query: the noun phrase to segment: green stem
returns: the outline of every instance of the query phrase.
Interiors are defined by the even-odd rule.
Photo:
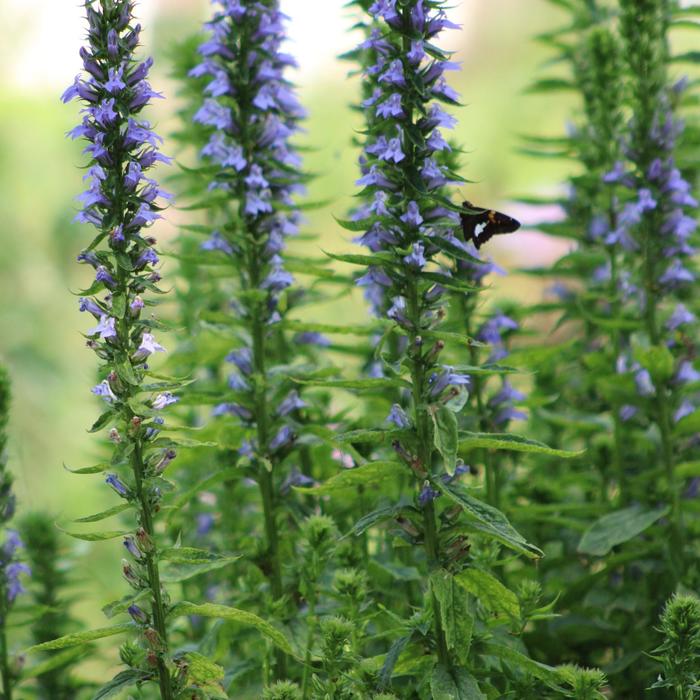
[[[500,482],[497,471],[497,464],[491,451],[485,450],[483,454],[484,458],[486,491],[486,499],[489,504],[498,508],[500,503]],[[488,416],[483,397],[483,382],[479,376],[472,376],[473,388],[472,395],[476,398],[479,424],[480,432],[490,432]],[[460,299],[461,316],[465,321],[465,330],[468,337],[472,337],[472,329],[470,320],[474,309],[468,308],[463,295]],[[478,348],[470,343],[469,350],[471,364],[476,367],[479,363]]]
[[[308,695],[308,686],[310,678],[312,649],[315,638],[317,624],[316,613],[316,592],[309,601],[308,628],[308,632],[307,643],[305,653],[301,692],[302,694],[302,700],[307,700]]]
[[[670,417],[668,409],[668,393],[666,385],[656,387],[654,398],[656,417],[661,439],[661,455],[671,499],[671,525],[673,541],[673,552],[672,559],[677,562],[683,559],[682,513],[679,486],[675,475]],[[652,346],[659,346],[660,336],[656,315],[656,263],[653,236],[658,224],[655,217],[647,217],[644,232],[645,321],[648,337]]]
[[[257,477],[262,503],[266,543],[266,571],[273,600],[278,601],[282,598],[283,589],[279,551],[279,536],[276,517],[277,505],[274,482],[274,460],[266,453],[269,442],[268,416],[272,413],[267,398],[266,354],[267,350],[265,323],[263,319],[264,303],[257,300],[250,304],[251,321],[254,401],[254,419],[256,427],[258,447],[261,457],[257,466]],[[240,174],[237,187],[238,217],[244,229],[243,234],[248,243],[246,253],[249,277],[248,282],[250,290],[259,290],[263,279],[260,233],[246,214],[245,209],[247,195],[243,177],[247,171]],[[237,85],[240,131],[239,138],[248,164],[255,162],[255,144],[250,137],[247,129],[254,95],[251,91],[248,67],[245,60],[240,60],[238,73],[232,77]],[[274,647],[275,665],[273,676],[278,680],[286,675],[286,656],[281,650]],[[241,56],[248,56],[247,47],[250,39],[248,32],[253,29],[249,26],[244,28],[241,40]]]
[[[162,597],[159,570],[155,552],[149,552],[144,555],[149,585],[152,596],[152,605],[153,625],[156,632],[165,649],[157,651],[157,668],[159,679],[160,692],[162,700],[172,700],[173,696],[170,675],[164,657],[168,649],[168,645],[165,608]],[[135,479],[136,492],[140,507],[139,517],[141,526],[151,541],[155,542],[153,522],[150,505],[143,487],[144,466],[142,456],[142,449],[140,441],[136,441],[132,459],[132,466]]]
[[[6,628],[8,611],[7,592],[4,585],[0,589],[0,596],[2,596],[2,602],[0,612],[1,617],[0,624],[0,673],[2,677],[2,681],[3,693],[2,700],[12,700],[12,689],[13,681],[9,666]]]
[[[414,419],[417,431],[417,447],[420,464],[429,472],[431,468],[433,451],[428,413],[424,405],[425,385],[425,375],[421,357],[417,355],[411,364],[411,373],[414,409]],[[439,544],[434,503],[430,500],[422,507],[424,527],[424,544],[427,556],[430,573],[440,568]],[[440,603],[435,594],[431,593],[434,621],[434,630],[439,662],[448,668],[451,664],[445,634],[442,624],[442,615]],[[417,330],[419,326],[420,312],[417,284],[413,278],[410,282],[408,297],[408,314],[414,329],[412,339],[414,348],[419,347]]]
[[[273,600],[277,602],[283,597],[283,590],[279,549],[279,536],[276,518],[277,505],[274,484],[274,461],[268,457],[260,460],[258,467],[258,483],[262,500],[267,552],[268,575]],[[253,324],[253,362],[255,370],[255,419],[257,431],[258,448],[261,452],[266,450],[269,441],[268,426],[268,414],[270,410],[267,400],[265,333],[265,329],[259,313],[259,307],[256,303]],[[286,655],[275,646],[275,662],[274,677],[281,680],[286,674]],[[252,250],[250,255],[251,285],[256,289],[260,283],[260,273],[256,251]]]
[[[619,493],[618,498],[618,505],[623,508],[627,501],[627,491],[623,457],[623,429],[618,406],[613,406],[613,466],[617,476]],[[618,285],[617,262],[615,252],[611,250],[609,256],[611,268],[610,291],[612,302],[612,312],[613,318],[618,318],[620,314],[620,305],[618,299]],[[622,349],[620,331],[616,328],[611,331],[612,335],[615,363],[620,355]],[[611,227],[616,226],[616,217],[611,212]]]

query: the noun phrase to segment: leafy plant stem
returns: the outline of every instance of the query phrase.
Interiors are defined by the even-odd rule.
[[[161,587],[159,571],[155,552],[149,552],[144,554],[148,579],[152,595],[152,608],[154,628],[166,649],[168,649],[165,608],[161,593]],[[153,541],[154,537],[154,527],[147,496],[143,488],[143,476],[144,468],[140,441],[136,441],[132,459],[132,466],[135,479],[136,491],[140,506],[140,523],[149,538]],[[162,700],[172,700],[173,696],[170,675],[160,650],[157,656],[157,667],[159,679],[160,692]]]
[[[9,666],[6,628],[8,611],[6,587],[4,585],[0,587],[0,594],[1,598],[0,607],[0,673],[2,677],[2,690],[3,688],[2,700],[12,700],[12,677]]]
[[[302,678],[302,686],[301,691],[303,700],[307,700],[308,694],[308,690],[311,668],[311,662],[312,650],[315,639],[317,623],[316,612],[316,594],[315,590],[309,600],[309,609],[307,619],[308,634],[304,662],[304,666]]]
[[[431,437],[429,417],[424,405],[425,385],[425,376],[421,357],[418,352],[411,365],[411,374],[414,410],[414,419],[417,431],[417,447],[419,462],[427,470],[431,469],[433,449]],[[434,504],[433,500],[428,500],[423,507],[424,539],[429,568],[432,571],[439,567],[439,545]],[[431,597],[434,616],[434,627],[439,663],[447,667],[451,666],[442,621],[440,604],[435,594],[431,592]],[[412,344],[415,349],[422,344],[418,335],[418,331],[421,313],[416,279],[410,279],[407,297],[408,301],[408,313],[414,329]]]
[[[661,454],[671,500],[671,525],[674,542],[674,552],[682,558],[683,537],[682,532],[682,515],[679,489],[674,469],[673,453],[670,418],[668,410],[667,392],[665,387],[657,387],[654,397],[657,421],[661,442]],[[648,217],[644,230],[644,251],[645,313],[645,322],[650,343],[655,346],[659,345],[660,337],[656,315],[655,293],[656,287],[656,274],[655,253],[653,243],[654,231],[658,230],[658,223],[655,217]]]
[[[614,406],[612,411],[613,425],[613,462],[618,481],[618,507],[625,507],[627,500],[622,444],[622,423],[619,413],[619,407]],[[620,307],[617,295],[618,278],[617,261],[615,252],[611,250],[609,255],[611,272],[610,281],[610,295],[613,300],[611,309],[613,317],[617,318],[620,313]],[[621,351],[620,330],[616,328],[611,331],[612,335],[615,361],[620,355]],[[611,215],[611,224],[615,223],[616,216]]]

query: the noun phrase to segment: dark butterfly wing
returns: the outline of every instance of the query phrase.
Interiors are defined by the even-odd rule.
[[[463,234],[466,242],[472,240],[477,250],[495,235],[500,234],[512,233],[520,228],[520,222],[510,216],[494,210],[482,209],[465,200],[463,205],[466,211],[462,212],[460,216]]]

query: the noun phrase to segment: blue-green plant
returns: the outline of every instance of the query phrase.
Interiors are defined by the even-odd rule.
[[[15,514],[16,499],[13,490],[13,478],[7,466],[7,444],[8,440],[7,429],[10,407],[10,380],[6,369],[0,364],[0,522],[3,528],[2,533],[3,543],[0,552],[0,676],[2,680],[2,700],[12,700],[15,688],[19,679],[18,669],[11,656],[8,617],[17,598],[24,590],[22,579],[24,575],[30,574],[30,569],[21,559],[22,541],[18,532],[9,526]]]
[[[660,618],[660,631],[663,636],[662,644],[654,650],[654,658],[662,665],[662,671],[651,688],[668,688],[677,700],[692,700],[700,695],[700,680],[698,676],[698,660],[700,656],[700,602],[694,595],[680,594],[671,598],[665,606]]]
[[[105,481],[124,502],[89,520],[95,521],[126,510],[136,517],[133,531],[125,533],[124,544],[128,558],[122,561],[122,573],[134,592],[110,612],[128,612],[134,622],[114,625],[97,636],[107,636],[136,628],[139,643],[124,645],[121,656],[128,669],[118,674],[108,687],[113,689],[149,682],[157,683],[162,700],[174,698],[180,680],[173,677],[173,661],[168,639],[169,599],[161,583],[161,560],[168,558],[158,541],[155,522],[164,495],[174,487],[163,475],[177,455],[172,441],[160,435],[164,425],[163,409],[177,401],[178,383],[160,377],[150,367],[152,356],[165,350],[152,333],[163,326],[145,311],[160,293],[155,240],[146,229],[161,217],[159,201],[168,196],[146,172],[158,161],[168,161],[158,150],[159,139],[140,113],[157,94],[146,80],[153,60],[138,61],[134,55],[142,27],[133,21],[133,4],[124,0],[85,0],[89,45],[81,50],[84,71],[63,95],[63,102],[78,98],[85,104],[83,120],[69,135],[88,140],[85,152],[90,157],[87,175],[88,189],[80,198],[83,206],[76,220],[97,227],[97,235],[77,259],[95,269],[95,280],[80,298],[80,309],[98,322],[86,332],[87,344],[101,360],[101,382],[92,390],[107,406],[90,431],[107,430],[114,449],[108,465],[101,465],[88,472],[108,472]],[[34,649],[43,650],[89,641],[89,635],[79,635],[40,645]]]

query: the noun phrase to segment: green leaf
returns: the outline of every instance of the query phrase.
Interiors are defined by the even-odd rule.
[[[380,266],[384,267],[391,266],[393,262],[393,259],[387,256],[382,256],[379,254],[372,255],[354,254],[335,254],[326,252],[326,255],[335,260],[351,264],[363,266]]]
[[[114,696],[122,690],[149,679],[149,675],[138,669],[127,669],[119,673],[110,681],[101,687],[93,697],[92,700],[106,700]]]
[[[359,429],[335,435],[335,441],[340,444],[362,443],[365,444],[381,444],[390,442],[397,438],[399,438],[403,435],[403,431],[399,430],[371,429]]]
[[[460,435],[459,447],[460,451],[469,451],[480,448],[521,452],[548,455],[567,459],[581,456],[586,451],[568,451],[552,448],[542,443],[516,434],[506,433],[478,433],[462,431]]]
[[[641,366],[648,371],[655,383],[659,384],[668,381],[674,374],[674,358],[667,346],[663,345],[646,348],[636,348],[634,352],[634,356]]]
[[[560,78],[545,78],[532,82],[526,89],[525,93],[545,93],[577,90],[577,86],[572,81]]]
[[[700,410],[697,410],[685,416],[675,425],[674,432],[677,435],[691,435],[700,432]]]
[[[640,506],[632,506],[603,516],[593,523],[584,533],[578,546],[578,552],[596,556],[605,556],[616,546],[632,539],[644,531],[661,518],[667,515],[670,510],[668,506],[651,509],[647,509]]]
[[[348,325],[303,322],[296,320],[291,320],[285,319],[280,325],[283,329],[295,332],[315,332],[329,334],[371,336],[382,330],[376,324]]]
[[[129,622],[92,630],[70,634],[56,639],[33,646],[26,650],[24,654],[34,653],[42,651],[48,651],[80,646],[96,640],[128,632],[136,628],[134,623]]]
[[[395,640],[392,644],[386,656],[379,675],[380,687],[385,688],[389,686],[394,669],[399,659],[401,654],[412,639],[413,631],[411,633]]]
[[[369,378],[354,380],[304,380],[292,377],[294,382],[306,385],[333,388],[337,388],[355,390],[362,392],[374,392],[380,389],[405,388],[410,388],[410,384],[404,380],[388,378]]]
[[[129,503],[123,503],[95,514],[76,519],[72,522],[79,523],[88,523],[100,521],[123,512],[133,507],[133,505]]]
[[[486,696],[481,691],[475,679],[464,669],[449,669],[439,664],[434,667],[430,680],[430,687],[432,700],[486,700]]]
[[[149,588],[128,594],[117,601],[112,602],[103,606],[102,611],[107,619],[111,619],[117,615],[126,612],[129,606],[152,595]]]
[[[487,609],[497,614],[504,614],[511,619],[520,619],[520,605],[517,596],[509,589],[504,586],[500,581],[487,571],[473,567],[469,567],[456,574],[455,578],[456,582],[477,599]]]
[[[444,484],[441,480],[437,480],[432,483],[451,500],[461,506],[464,512],[472,521],[470,525],[475,526],[478,531],[531,558],[537,559],[542,557],[543,553],[540,549],[526,541],[512,526],[503,513],[495,508],[472,497],[463,488],[456,484]]]
[[[455,473],[458,443],[458,425],[456,416],[450,409],[445,406],[441,406],[438,410],[431,414],[434,425],[434,442],[435,448],[439,451],[443,458],[445,470],[451,476]]]
[[[362,487],[375,489],[380,484],[388,480],[392,480],[402,474],[406,473],[406,467],[398,462],[388,461],[376,461],[358,467],[341,471],[319,486],[311,487],[294,487],[297,491],[319,496],[333,494],[344,490]]]
[[[536,661],[508,646],[490,642],[486,642],[484,648],[484,653],[495,656],[507,662],[508,666],[520,668],[520,670],[526,674],[531,675],[539,679],[548,684],[556,687],[560,680],[558,669]]]
[[[403,510],[408,507],[407,504],[394,504],[381,507],[361,517],[353,526],[347,535],[352,534],[358,536],[362,534],[368,529],[374,525],[385,520],[393,518]]]
[[[62,528],[61,526],[57,525],[56,527],[67,535],[73,538],[85,541],[103,541],[125,536],[131,533],[129,530],[94,532],[78,533],[69,531]]]
[[[160,577],[163,582],[170,583],[177,583],[189,580],[203,574],[226,567],[239,559],[241,555],[234,555],[226,556],[209,553],[209,559],[205,557],[206,553],[201,550],[192,550],[189,554],[179,555],[174,554],[172,550],[166,550],[165,555],[168,560],[160,566]],[[192,548],[180,548],[182,552]],[[187,559],[190,555],[194,559]]]
[[[75,647],[58,652],[52,655],[44,661],[38,664],[23,668],[20,676],[22,680],[38,677],[51,671],[71,665],[86,652],[83,648]]]
[[[253,627],[266,637],[279,648],[290,656],[297,657],[285,635],[270,623],[252,613],[227,606],[212,604],[195,604],[188,602],[183,602],[175,605],[171,611],[172,615],[178,616],[193,615],[224,620]]]
[[[220,699],[227,700],[228,695],[224,693],[222,684],[225,676],[225,672],[223,668],[206,657],[196,652],[190,652],[184,655],[187,662],[187,676],[186,683],[199,689],[205,691],[209,700]]]
[[[82,468],[74,469],[70,467],[64,463],[63,466],[65,470],[70,472],[74,474],[83,475],[102,473],[108,470],[110,466],[106,464],[99,464],[87,467]]]
[[[448,571],[443,569],[432,573],[430,577],[430,587],[435,598],[438,602],[441,621],[448,649],[462,662],[466,662],[471,644],[474,625],[474,619],[467,606],[467,594],[462,588],[456,585],[455,577]]]
[[[89,433],[93,433],[98,431],[107,425],[115,414],[114,410],[110,409],[105,412],[96,420],[88,431]]]
[[[218,561],[234,561],[240,558],[240,555],[225,555],[210,551],[191,547],[170,547],[160,551],[158,556],[160,561],[167,561],[175,563],[203,564]]]

